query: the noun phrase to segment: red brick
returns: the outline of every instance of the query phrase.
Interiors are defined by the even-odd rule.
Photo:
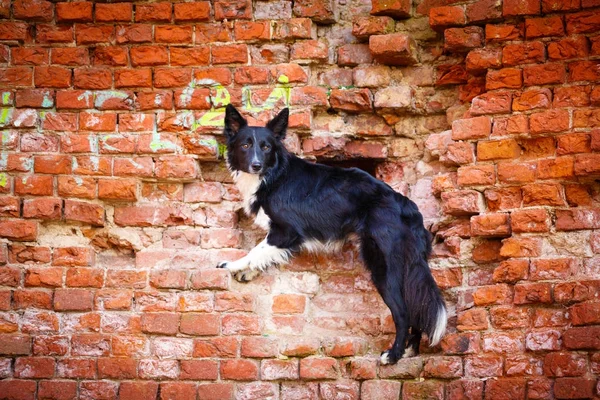
[[[511,224],[513,232],[518,233],[522,233],[526,232],[531,233],[541,233],[549,231],[547,210],[539,209],[535,209],[531,210],[520,210],[514,211],[511,215]]]
[[[600,81],[600,72],[598,72],[598,68],[600,67],[600,63],[593,61],[577,61],[568,64],[569,72],[569,81]]]
[[[43,399],[64,400],[73,399],[77,397],[77,382],[75,381],[50,380],[48,381],[40,381],[38,388],[38,398]]]
[[[155,399],[157,395],[158,389],[158,382],[129,381],[125,381],[120,384],[119,393],[119,399],[126,400],[151,399]]]
[[[600,319],[599,316],[600,315],[599,310],[600,308],[598,303],[579,303],[581,304],[576,304],[570,308],[569,312],[573,325],[587,325],[598,324]]]
[[[541,303],[545,303],[547,304],[552,302],[550,285],[545,283],[528,283],[522,284],[515,285],[514,303],[519,305],[524,304]]]
[[[104,209],[102,206],[90,203],[69,200],[65,200],[64,211],[64,215],[66,220],[76,221],[100,226],[104,225]]]
[[[570,185],[565,185],[565,196],[568,204],[573,207],[582,206],[590,206],[592,203],[589,187],[585,185],[574,184]]]
[[[162,46],[156,46],[144,45],[142,46],[132,47],[130,50],[131,63],[133,67],[144,66],[155,66],[167,64],[168,60],[168,53],[166,48]],[[115,75],[115,81],[117,81],[117,77]]]
[[[85,289],[56,289],[54,296],[54,309],[58,311],[89,311],[93,309],[93,293]]]
[[[211,335],[219,335],[219,328],[220,320],[219,315],[215,314],[191,313],[182,314],[179,330],[183,333],[190,335],[202,336]]]
[[[174,3],[174,10],[175,22],[182,22],[205,21],[209,20],[211,11],[210,2],[206,1],[199,1],[201,2],[187,3]]]
[[[50,21],[52,20],[54,8],[51,2],[42,0],[16,0],[13,5],[13,14],[16,19],[29,19],[43,21]]]
[[[531,322],[531,314],[529,310],[525,308],[497,307],[489,311],[492,323],[495,328],[503,329],[526,328],[530,326]]]
[[[521,39],[524,35],[524,28],[522,24],[494,25],[487,24],[485,28],[486,40],[493,42],[498,42],[514,40]]]
[[[35,399],[36,385],[36,381],[32,380],[6,379],[0,382],[0,390],[3,394],[6,399],[23,400]]]
[[[159,3],[145,4],[137,4],[135,11],[135,22],[170,22],[172,17],[172,3],[168,2],[157,2]]]
[[[566,15],[567,34],[580,33],[592,33],[597,31],[600,26],[600,16],[596,12],[592,11],[584,11],[582,12]]]
[[[491,121],[489,117],[482,116],[468,119],[457,120],[452,123],[452,139],[456,140],[483,139],[488,138],[491,132]]]
[[[47,49],[40,48],[36,47],[22,47],[18,48],[12,48],[11,51],[12,65],[47,65],[49,57],[48,58],[49,53]]]
[[[541,243],[538,238],[526,237],[514,237],[503,240],[500,255],[503,257],[536,257],[540,255],[541,251]]]
[[[37,236],[37,223],[32,221],[4,220],[0,222],[0,237],[8,238],[8,239],[16,241],[35,241]]]
[[[532,114],[530,118],[530,129],[532,134],[549,133],[557,133],[569,129],[569,112],[566,110],[550,110],[548,111]]]
[[[487,214],[471,217],[471,231],[474,236],[497,237],[507,236],[511,234],[511,229],[508,214],[498,213],[500,214]]]
[[[474,166],[463,166],[458,169],[458,184],[461,186],[470,186],[489,185],[493,185],[496,180],[495,169],[493,165],[476,165]]]
[[[445,354],[472,354],[480,351],[480,334],[475,332],[471,332],[469,333],[458,333],[448,334],[443,337],[441,344],[442,349]]]
[[[547,63],[542,65],[526,66],[523,69],[523,80],[525,86],[539,85],[556,84],[564,83],[566,78],[565,66],[563,64],[553,63]]]
[[[283,294],[274,296],[273,300],[272,311],[275,313],[303,313],[305,309],[306,303],[306,299],[303,295]]]
[[[576,10],[580,8],[580,0],[565,0],[561,1],[547,0],[542,0],[542,13],[550,13],[558,11],[563,11]]]
[[[476,115],[509,113],[511,110],[511,94],[507,92],[491,92],[479,95],[473,98],[471,106],[471,114]]]
[[[254,315],[234,314],[227,314],[223,316],[221,324],[221,333],[224,335],[235,335],[237,334],[252,335],[260,333],[260,319]]]
[[[192,44],[193,31],[192,26],[161,25],[157,25],[159,26],[155,26],[155,42],[160,43],[188,44]]]
[[[43,67],[45,66],[35,67],[34,74],[35,87],[48,87],[65,88],[71,86],[71,70],[63,67],[53,66]]]
[[[457,323],[457,328],[459,331],[478,330],[484,330],[488,329],[487,314],[486,310],[482,308],[474,308],[458,314]],[[428,365],[425,366],[425,372],[430,376],[437,376],[440,372],[433,372],[431,368],[432,366],[427,363]],[[438,376],[444,378],[448,378],[452,376]]]
[[[444,50],[451,52],[464,52],[475,48],[482,47],[484,39],[484,33],[483,28],[473,26],[462,28],[449,28],[444,31]]]
[[[538,41],[526,42],[522,44],[514,44],[505,46],[502,51],[502,61],[505,66],[513,66],[521,64],[539,63],[545,61],[545,47],[543,43]]]
[[[480,356],[471,356],[465,359],[465,375],[475,377],[479,377],[502,376],[502,358],[494,355],[482,355]]]
[[[180,366],[180,379],[201,380],[216,380],[218,376],[218,365],[217,361],[211,360],[182,360]]]
[[[502,50],[495,48],[485,48],[483,49],[475,49],[469,52],[466,58],[466,66],[467,70],[477,73],[485,72],[489,68],[498,68],[502,66]]]
[[[491,380],[486,384],[485,393],[485,399],[516,399],[525,398],[526,388],[526,380],[523,378],[500,378]]]
[[[463,215],[478,214],[483,208],[483,204],[481,195],[479,192],[466,190],[464,191],[446,192],[442,193],[443,208],[445,213],[453,215]]]
[[[93,2],[82,1],[73,3],[69,2],[61,2],[56,4],[57,21],[62,22],[91,22],[92,18]]]
[[[198,385],[198,395],[200,399],[210,400],[214,400],[229,399],[233,398],[234,387],[232,383],[210,383],[208,384],[202,384]]]
[[[114,78],[115,83],[115,87],[119,88],[130,87],[152,87],[152,71],[149,69],[142,69],[138,68],[136,69],[122,69],[115,71]]]
[[[212,59],[212,64],[232,64],[241,63],[246,64],[248,61],[248,50],[246,44],[236,44],[232,45],[227,45],[217,46],[211,47]]]
[[[540,259],[538,260],[533,260],[530,269],[530,279],[535,280],[566,279],[572,275],[572,263],[570,259]]]
[[[73,42],[73,27],[68,25],[58,25],[40,24],[36,24],[36,41],[39,43],[66,43]],[[19,28],[15,27],[16,29],[10,32],[20,32]],[[14,24],[18,26],[21,24]],[[0,33],[2,30],[0,27]]]
[[[132,3],[112,4],[101,4],[96,4],[95,13],[95,18],[96,22],[113,22],[122,21],[127,22],[131,21],[132,17]]]
[[[470,23],[475,22],[480,22],[499,19],[502,15],[502,11],[501,4],[492,0],[484,0],[471,4],[467,5],[466,9],[467,19]]]
[[[383,64],[388,65],[411,65],[417,63],[417,56],[414,51],[415,47],[413,39],[407,35],[399,33],[393,33],[395,34],[379,35],[374,35],[369,37],[369,47],[374,59]]]
[[[332,358],[310,358],[301,359],[300,366],[300,378],[305,380],[322,379],[336,379],[339,375],[337,361]]]
[[[552,95],[550,89],[531,89],[533,90],[528,90],[514,96],[513,100],[512,109],[515,111],[525,111],[534,109],[539,108],[549,108],[551,104]]]
[[[574,162],[573,157],[567,156],[546,160],[540,160],[538,163],[538,178],[542,179],[546,179],[567,178],[573,177],[574,173]]]
[[[142,332],[146,333],[166,335],[173,335],[177,333],[179,326],[179,318],[178,314],[172,313],[144,313],[141,320],[142,328]]]
[[[241,380],[256,380],[258,377],[258,367],[256,362],[249,360],[237,359],[235,360],[222,360],[220,364],[220,371],[222,379]]]
[[[137,377],[137,361],[129,358],[98,358],[98,377],[106,379],[133,379]]]
[[[531,15],[540,14],[540,0],[527,0],[523,1],[517,0],[507,0],[503,2],[503,16]]]
[[[568,377],[566,378],[557,378],[554,385],[554,394],[556,398],[565,399],[580,399],[593,397],[595,383],[595,379]]]
[[[79,247],[66,247],[62,248],[55,248],[53,255],[53,261],[52,265],[59,266],[89,266],[92,262],[94,253],[91,252],[89,248]]]
[[[551,16],[553,17],[538,18],[534,18],[526,19],[525,23],[526,35],[527,39],[549,36],[563,36],[565,31],[564,32],[563,19],[559,16]]]
[[[111,25],[99,25],[92,24],[88,25],[77,25],[75,33],[76,33],[76,41],[78,45],[98,44],[105,43],[107,44],[113,42],[114,38],[114,27]]]
[[[352,31],[352,35],[360,39],[366,39],[370,36],[374,35],[391,33],[394,29],[394,21],[392,18],[383,16],[379,17],[357,16],[353,20]],[[275,38],[279,38],[277,32],[277,28],[275,31]],[[302,30],[310,33],[309,29]]]
[[[396,399],[400,397],[401,387],[401,383],[399,382],[379,380],[369,380],[362,383],[361,390],[361,394],[360,398],[366,400],[374,400],[383,398],[390,399]]]
[[[48,292],[41,290],[17,290],[13,292],[13,301],[15,309],[37,308],[44,309],[52,309],[52,294]]]
[[[26,271],[25,278],[25,287],[33,286],[56,287],[62,286],[63,276],[63,268],[31,268]]]
[[[486,286],[480,287],[473,293],[474,305],[481,306],[497,304],[504,304],[509,303],[512,299],[512,293],[510,288],[506,285],[499,284],[494,286]]]
[[[584,107],[590,105],[590,93],[591,91],[589,86],[572,86],[570,87],[558,87],[554,89],[554,94],[553,107]]]
[[[16,359],[14,367],[15,375],[16,378],[50,378],[54,376],[55,362],[54,358],[44,357],[22,357]]]
[[[69,287],[92,287],[99,288],[103,286],[104,282],[104,271],[100,269],[84,268],[71,268],[67,270],[66,279],[66,285]]]
[[[246,0],[217,0],[214,5],[214,12],[216,20],[232,19],[251,19],[252,13],[252,5],[250,1]],[[301,3],[297,3],[299,7]]]

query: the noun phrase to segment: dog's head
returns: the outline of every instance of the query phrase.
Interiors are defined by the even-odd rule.
[[[258,127],[248,126],[246,121],[232,104],[226,107],[224,134],[227,139],[227,155],[229,166],[232,171],[239,171],[259,175],[263,175],[277,163],[278,152],[284,148],[281,142],[284,138],[288,124],[289,110],[285,108],[264,127]]]

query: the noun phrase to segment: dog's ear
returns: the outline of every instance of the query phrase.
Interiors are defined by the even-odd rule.
[[[272,131],[278,140],[282,140],[285,138],[286,132],[288,126],[289,110],[288,108],[284,108],[277,116],[267,123],[266,127]]]
[[[226,107],[224,123],[224,133],[228,139],[236,135],[243,127],[247,126],[247,122],[242,116],[236,109],[233,105],[229,104]]]

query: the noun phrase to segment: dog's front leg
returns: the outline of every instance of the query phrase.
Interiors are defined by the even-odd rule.
[[[287,262],[291,254],[289,250],[269,244],[268,237],[267,237],[249,252],[247,255],[236,261],[230,262],[220,262],[216,268],[225,268],[231,271],[235,279],[241,282],[247,282],[257,277],[263,270],[272,265],[279,265]]]

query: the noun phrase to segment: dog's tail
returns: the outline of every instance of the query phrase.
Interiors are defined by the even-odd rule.
[[[427,260],[431,252],[431,234],[424,228],[422,217],[415,204],[409,201],[411,205],[404,208],[405,212],[412,214],[409,218],[405,218],[405,222],[410,221],[408,225],[412,233],[412,237],[405,246],[408,254],[403,257],[405,278],[404,283],[404,294],[410,325],[416,327],[428,335],[430,346],[435,346],[440,342],[446,330],[447,322],[447,310],[441,293],[430,271]]]

